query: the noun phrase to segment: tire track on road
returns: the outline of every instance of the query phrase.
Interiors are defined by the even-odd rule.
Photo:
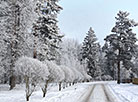
[[[88,88],[88,91],[87,91],[80,97],[78,102],[89,102],[89,101],[91,94],[91,92],[92,94],[95,87],[95,83],[94,85],[89,86],[92,88]],[[90,89],[90,90],[89,91],[89,89]]]
[[[108,91],[110,90],[107,90],[107,87],[106,89],[105,84],[102,84],[102,86],[103,90],[108,102],[115,102],[112,96],[110,95],[109,95]],[[111,93],[110,92],[110,94],[111,94]]]
[[[90,87],[93,87],[91,88],[92,89],[88,88],[88,91],[85,92],[82,97],[81,97],[79,102],[117,102],[113,96],[113,95],[107,87],[106,84],[92,84],[94,85]]]

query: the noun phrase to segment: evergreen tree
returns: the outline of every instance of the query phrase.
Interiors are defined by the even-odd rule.
[[[106,43],[108,46],[108,51],[106,52],[106,56],[109,58],[110,55],[110,59],[115,62],[112,62],[113,65],[115,63],[117,65],[118,73],[117,83],[120,84],[120,66],[122,63],[123,67],[124,67],[128,70],[132,68],[133,68],[133,64],[131,60],[135,53],[136,44],[135,44],[137,40],[136,35],[136,34],[132,32],[132,27],[134,27],[138,25],[132,20],[127,18],[129,14],[129,13],[121,11],[119,11],[119,12],[115,18],[117,20],[115,25],[112,30],[113,34],[111,34],[105,38]]]
[[[116,58],[115,54],[112,49],[112,48],[109,47],[107,43],[105,43],[102,49],[105,55],[104,60],[104,71],[106,72],[103,72],[107,75],[110,75],[114,80],[115,78],[115,73],[116,69],[115,64]]]
[[[88,32],[86,37],[85,38],[83,43],[81,55],[82,55],[82,60],[86,60],[87,66],[87,68],[88,74],[94,78],[99,77],[101,72],[99,65],[99,56],[98,58],[99,53],[99,49],[100,47],[98,42],[97,44],[97,40],[96,35],[95,35],[93,30],[92,29],[91,27]]]
[[[36,12],[37,12],[39,17],[38,18],[36,22],[35,24],[34,22],[33,30],[33,34],[35,38],[34,39],[34,59],[36,56],[39,60],[43,60],[42,61],[46,59],[51,60],[57,59],[56,58],[56,54],[58,53],[57,49],[59,48],[58,45],[59,41],[61,41],[62,36],[59,35],[59,29],[57,25],[57,15],[62,8],[58,5],[57,4],[58,0],[43,0],[45,1],[38,2],[37,5]]]

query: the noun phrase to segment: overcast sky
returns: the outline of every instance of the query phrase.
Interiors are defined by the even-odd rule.
[[[80,42],[82,42],[88,31],[90,27],[92,27],[100,43],[103,45],[105,36],[109,34],[112,28],[115,24],[115,17],[119,10],[126,11],[128,11],[130,14],[129,18],[131,18],[138,22],[138,0],[60,0],[60,4],[63,8],[63,9],[58,17],[59,21],[59,25],[61,32],[63,32],[66,36],[67,38],[71,38],[76,39]],[[138,29],[138,28],[137,26],[133,31],[138,33]],[[138,36],[138,34],[137,33],[137,38]]]

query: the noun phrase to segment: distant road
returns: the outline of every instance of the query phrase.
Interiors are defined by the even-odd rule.
[[[118,102],[108,88],[107,85],[102,83],[103,84],[95,84],[91,85],[85,93],[80,97],[80,101],[78,102]]]

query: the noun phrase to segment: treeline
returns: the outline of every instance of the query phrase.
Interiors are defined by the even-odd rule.
[[[136,34],[132,31],[134,26],[135,27],[138,26],[138,22],[137,24],[135,21],[128,18],[129,14],[128,12],[119,11],[119,13],[117,13],[117,17],[114,18],[116,19],[115,26],[112,28],[111,33],[104,38],[105,44],[101,47],[97,40],[96,36],[92,28],[90,28],[86,36],[82,45],[82,50],[81,54],[82,56],[81,60],[85,63],[87,67],[87,71],[90,76],[96,80],[103,80],[107,79],[112,80],[117,80],[117,83],[120,83],[122,79],[130,79],[136,77],[137,77],[138,73],[137,63],[138,49]]]
[[[18,59],[18,60],[15,64],[15,70],[16,76],[21,76],[21,77],[23,80],[24,78],[23,83],[25,83],[26,89],[25,88],[26,96],[26,100],[29,101],[29,99],[32,94],[35,90],[36,86],[40,86],[43,93],[43,97],[45,97],[47,92],[47,88],[50,82],[51,83],[58,83],[59,85],[59,90],[60,92],[62,88],[65,88],[79,82],[84,82],[90,80],[91,77],[86,74],[85,71],[80,71],[77,69],[69,67],[62,65],[58,65],[51,61],[46,60],[42,62],[37,59],[36,59],[29,57],[22,57]]]
[[[92,80],[118,80],[119,84],[121,79],[137,77],[138,73],[137,62],[138,50],[136,34],[132,32],[132,28],[138,25],[132,20],[128,18],[129,13],[121,11],[117,14],[115,25],[108,36],[104,39],[105,43],[102,47],[96,37],[94,30],[93,30],[91,26],[82,44],[80,44],[76,41],[71,39],[63,39],[64,36],[59,33],[59,28],[57,24],[58,22],[57,17],[59,13],[62,9],[62,7],[58,5],[58,0],[9,0],[1,0],[0,3],[0,83],[6,84],[10,84],[10,89],[13,89],[17,83],[26,83],[26,99],[28,100],[37,85],[40,84],[45,97],[48,83],[52,83],[54,82],[59,83],[59,90],[61,90],[61,83],[65,84],[70,83],[74,83],[87,81]]]

